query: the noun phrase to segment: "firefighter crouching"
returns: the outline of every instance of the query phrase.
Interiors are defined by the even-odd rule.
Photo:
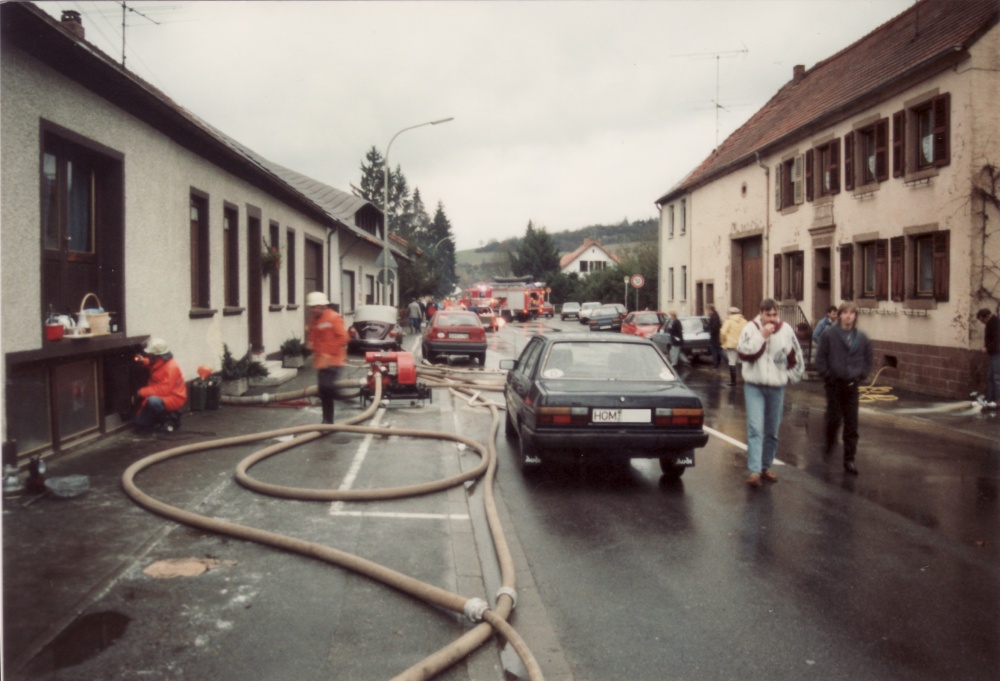
[[[180,427],[181,410],[187,400],[187,388],[180,368],[170,351],[166,341],[160,338],[151,338],[147,342],[141,355],[136,355],[135,359],[149,370],[149,379],[146,385],[137,392],[142,401],[135,422],[136,429],[141,432],[149,432],[158,428],[171,432]]]

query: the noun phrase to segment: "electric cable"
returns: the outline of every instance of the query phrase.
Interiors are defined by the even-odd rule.
[[[470,404],[488,407],[492,419],[487,445],[462,436],[441,431],[428,431],[356,425],[371,418],[381,405],[382,381],[374,381],[374,397],[368,408],[354,417],[332,424],[312,424],[219,439],[176,447],[140,459],[127,468],[122,477],[124,491],[141,507],[180,523],[301,554],[351,570],[446,610],[466,614],[470,603],[480,601],[442,589],[356,555],[316,543],[195,513],[163,502],[142,491],[135,482],[136,476],[149,467],[180,456],[291,435],[292,439],[268,446],[244,458],[237,466],[235,477],[240,484],[251,490],[280,497],[309,500],[349,499],[354,501],[395,498],[431,493],[482,477],[485,513],[500,568],[501,585],[492,609],[473,608],[481,621],[468,632],[396,676],[394,681],[421,681],[432,678],[473,652],[497,634],[509,643],[521,659],[532,681],[543,681],[541,668],[528,646],[507,621],[515,605],[516,579],[512,556],[501,525],[493,494],[497,462],[495,443],[500,421],[498,405],[483,398],[481,392],[501,389],[500,383],[474,380],[463,374],[461,380],[452,380],[445,372],[419,371],[435,385],[470,396]],[[481,459],[480,464],[468,471],[442,480],[396,488],[365,490],[329,490],[289,487],[260,482],[251,477],[248,471],[256,463],[296,446],[319,439],[333,432],[379,434],[388,436],[441,439],[459,442],[477,452]],[[271,401],[302,398],[316,388],[275,394],[264,399],[251,397],[232,404],[265,404]],[[342,381],[355,387],[358,381]]]

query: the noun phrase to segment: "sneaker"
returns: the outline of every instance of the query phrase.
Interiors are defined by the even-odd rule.
[[[778,478],[774,472],[770,469],[766,469],[762,471],[761,476],[762,479],[771,482],[777,482]]]
[[[746,481],[746,484],[751,487],[760,487],[762,483],[761,482],[761,474],[754,472],[749,475]]]

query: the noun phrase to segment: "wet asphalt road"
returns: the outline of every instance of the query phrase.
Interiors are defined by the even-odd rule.
[[[721,372],[697,362],[685,381],[702,396],[708,411],[707,425],[734,441],[714,436],[697,455],[697,464],[678,484],[663,483],[656,461],[635,460],[627,470],[562,468],[526,480],[511,464],[502,468],[499,486],[568,668],[576,679],[1000,679],[1000,579],[997,487],[1000,482],[1000,449],[994,439],[967,437],[879,415],[862,416],[858,478],[843,474],[838,451],[828,456],[821,450],[822,404],[818,391],[798,391],[787,400],[779,448],[779,483],[754,490],[745,486],[743,392],[726,386]],[[525,327],[504,330],[514,350],[522,347]],[[505,443],[501,434],[500,460],[512,462],[517,441]],[[576,324],[555,321],[541,326],[576,331]],[[984,420],[987,435],[997,424]]]
[[[535,652],[549,681],[676,679],[994,679],[1000,677],[1000,545],[998,421],[962,411],[917,418],[938,408],[933,403],[903,398],[884,412],[861,415],[860,477],[850,478],[815,445],[823,404],[814,386],[790,392],[779,451],[781,482],[755,491],[744,486],[742,395],[700,363],[685,378],[705,403],[713,436],[679,484],[664,484],[655,461],[634,461],[628,469],[562,468],[526,480],[513,464],[511,447],[500,427],[498,497],[518,570],[519,605],[512,622]],[[123,468],[140,456],[198,439],[318,421],[318,409],[226,409],[187,418],[180,436],[163,442],[123,436],[57,463],[53,475],[90,474],[92,490],[80,499],[9,505],[4,514],[5,661],[24,663],[11,679],[387,679],[468,629],[467,622],[353,574],[252,544],[221,538],[152,516],[122,496],[118,480]],[[232,482],[233,464],[258,446],[244,446],[179,460],[142,474],[142,487],[185,508],[294,534],[372,558],[429,582],[470,595],[495,594],[495,566],[482,535],[483,520],[463,488],[432,496],[357,506],[282,501],[251,495]],[[475,456],[440,443],[337,437],[321,446],[308,446],[254,468],[255,476],[275,483],[338,486],[349,477],[358,451],[368,452],[354,485],[376,487],[435,479],[472,464]],[[440,388],[424,409],[387,410],[382,422],[402,427],[439,428],[485,439],[490,419]],[[582,330],[574,321],[512,325],[490,339],[487,367],[517,354],[531,333]],[[504,679],[497,647],[491,644],[437,678],[484,681]],[[218,559],[224,564],[198,577],[157,581],[142,571],[159,560],[182,557]],[[356,406],[340,405],[338,419],[358,411]],[[519,668],[506,652],[503,663]]]

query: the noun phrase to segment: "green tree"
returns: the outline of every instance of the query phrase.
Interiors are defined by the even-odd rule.
[[[517,248],[510,253],[510,268],[515,276],[531,276],[538,280],[545,280],[553,276],[560,271],[559,263],[560,257],[554,241],[544,227],[536,228],[529,219],[525,234]]]
[[[439,201],[427,233],[426,255],[436,275],[436,284],[435,293],[440,296],[449,295],[453,290],[458,280],[456,269],[455,246],[450,222],[445,212],[443,203]]]

